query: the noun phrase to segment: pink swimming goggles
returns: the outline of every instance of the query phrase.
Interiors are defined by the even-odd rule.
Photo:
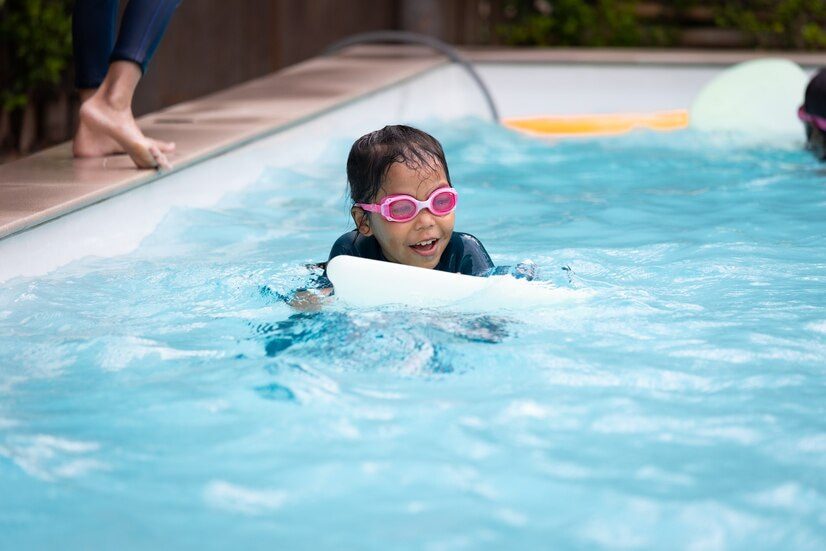
[[[445,216],[456,209],[458,194],[454,188],[440,188],[433,191],[426,201],[420,201],[410,195],[392,195],[384,198],[381,202],[376,204],[364,203],[356,203],[356,205],[367,211],[381,214],[387,220],[391,222],[406,222],[415,218],[421,210],[426,208],[433,214],[437,216]]]

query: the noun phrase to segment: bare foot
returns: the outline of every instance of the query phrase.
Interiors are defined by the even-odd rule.
[[[74,156],[80,158],[99,157],[125,153],[124,148],[107,135],[95,132],[89,127],[87,123],[81,120],[73,140],[73,152]],[[172,153],[175,149],[175,144],[171,142],[166,142],[147,138],[151,144],[157,146],[160,151],[164,153]]]
[[[170,165],[165,154],[174,150],[174,144],[156,141],[145,137],[138,127],[129,108],[117,109],[96,94],[83,103],[80,109],[80,123],[73,147],[74,154],[79,157],[106,155],[125,151],[139,168],[152,168],[169,169]]]

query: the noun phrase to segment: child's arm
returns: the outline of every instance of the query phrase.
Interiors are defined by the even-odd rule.
[[[321,263],[307,264],[306,267],[312,274],[306,288],[296,289],[287,300],[287,304],[296,309],[302,311],[318,311],[328,301],[328,297],[333,294],[333,289],[332,284],[326,276],[326,262]]]
[[[314,274],[307,288],[297,290],[287,302],[292,307],[301,311],[318,311],[324,304],[328,302],[334,291],[332,284],[326,275],[326,262],[321,262],[305,266]],[[328,261],[338,255],[363,256],[376,256],[378,248],[374,251],[370,250],[371,244],[375,249],[378,245],[373,241],[360,240],[357,230],[352,230],[339,237],[333,245],[329,255]]]

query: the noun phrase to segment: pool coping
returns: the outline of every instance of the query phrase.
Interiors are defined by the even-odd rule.
[[[353,46],[335,55],[316,57],[265,76],[198,99],[178,104],[138,119],[139,126],[149,136],[177,143],[177,152],[170,157],[173,167],[170,171],[137,170],[126,155],[74,160],[70,142],[66,142],[24,158],[0,166],[0,240],[154,181],[199,162],[222,154],[255,140],[290,128],[354,101],[407,81],[446,64],[448,60],[428,49],[417,46],[389,45]],[[806,66],[826,65],[826,54],[782,52],[549,48],[487,48],[465,47],[458,50],[474,63],[670,65],[726,65],[769,56],[782,57]]]
[[[748,50],[637,49],[631,48],[522,48],[482,47],[465,47],[460,50],[466,58],[475,63],[561,64],[610,65],[614,64],[631,65],[725,66],[767,57],[787,59],[802,66],[811,67],[826,66],[826,53],[792,51]]]

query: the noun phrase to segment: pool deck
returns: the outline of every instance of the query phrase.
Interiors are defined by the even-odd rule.
[[[179,104],[138,119],[139,126],[148,136],[177,143],[177,150],[170,158],[172,171],[138,170],[126,155],[87,159],[73,159],[69,141],[0,167],[0,239],[4,238],[127,191],[199,162],[322,114],[343,104],[382,90],[446,63],[447,59],[419,46],[356,46],[330,57],[317,57],[269,75],[199,99]],[[511,49],[465,48],[459,50],[474,63],[620,64],[666,65],[726,65],[769,56],[786,58],[808,67],[826,66],[826,55],[805,53],[560,49]]]

